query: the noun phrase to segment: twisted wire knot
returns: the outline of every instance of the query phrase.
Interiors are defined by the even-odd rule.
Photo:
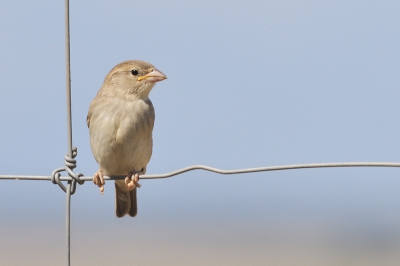
[[[63,191],[66,192],[67,188],[62,183],[60,179],[61,175],[60,172],[64,171],[68,172],[68,174],[73,180],[67,182],[72,182],[72,184],[70,192],[71,195],[75,193],[76,189],[76,183],[78,183],[81,185],[85,182],[79,178],[84,175],[82,173],[74,174],[73,169],[77,167],[75,158],[77,155],[77,149],[75,146],[72,150],[72,159],[67,153],[64,158],[65,160],[65,167],[60,168],[56,169],[52,172],[51,179],[52,183],[54,184],[58,184]]]

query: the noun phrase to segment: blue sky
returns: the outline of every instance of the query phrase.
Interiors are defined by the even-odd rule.
[[[399,161],[398,138],[400,44],[400,3],[392,1],[208,1],[74,1],[70,2],[73,129],[73,144],[78,147],[77,171],[91,176],[98,168],[91,154],[86,118],[88,108],[109,70],[121,61],[137,58],[150,62],[167,75],[168,79],[156,85],[150,95],[156,111],[153,156],[147,168],[147,174],[164,173],[194,164],[201,164],[226,169],[305,163],[365,161]],[[134,258],[139,265],[158,265],[162,262],[168,265],[241,265],[252,257],[252,265],[261,265],[285,257],[264,251],[279,247],[273,235],[294,255],[302,244],[290,249],[293,237],[310,247],[307,254],[318,254],[311,239],[321,236],[325,245],[349,243],[348,236],[354,234],[355,248],[366,242],[400,243],[399,214],[400,202],[398,169],[370,168],[298,170],[227,176],[198,171],[163,180],[144,180],[138,193],[139,209],[137,218],[114,218],[114,194],[112,181],[106,184],[104,197],[90,181],[79,187],[72,199],[72,261],[74,265],[94,264],[105,265]],[[65,98],[64,1],[0,2],[0,85],[2,93],[0,100],[1,151],[0,174],[47,175],[62,165],[67,148]],[[9,250],[0,259],[1,264],[27,259],[40,265],[64,263],[64,239],[65,195],[57,186],[45,181],[1,181],[0,200],[3,222],[1,233],[7,241],[0,244]],[[15,257],[13,251],[22,244],[31,252],[25,258]],[[53,251],[54,257],[47,257],[37,246],[38,236],[46,252]],[[361,260],[367,252],[362,255],[352,254]],[[312,258],[304,258],[306,266]]]

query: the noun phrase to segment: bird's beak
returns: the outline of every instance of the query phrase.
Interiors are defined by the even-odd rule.
[[[154,68],[151,72],[144,76],[142,76],[137,79],[138,81],[145,80],[149,82],[156,82],[161,81],[168,78],[162,73],[162,72]]]

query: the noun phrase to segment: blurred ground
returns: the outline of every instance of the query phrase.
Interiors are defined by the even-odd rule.
[[[228,222],[224,225],[210,225],[190,223],[177,226],[172,224],[152,225],[137,227],[132,219],[132,226],[121,228],[103,228],[101,221],[83,225],[75,225],[72,234],[71,265],[264,265],[400,265],[400,228],[380,228],[368,226],[343,226],[326,223],[314,224],[310,221],[305,224],[256,224]],[[35,226],[34,228],[18,227],[14,226],[8,229],[3,226],[0,230],[1,235],[0,248],[1,252],[0,265],[63,265],[66,260],[63,226],[48,225],[48,227]]]

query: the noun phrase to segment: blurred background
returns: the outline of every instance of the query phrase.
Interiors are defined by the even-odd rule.
[[[156,111],[153,156],[147,168],[147,174],[164,173],[194,164],[202,164],[223,169],[230,169],[304,163],[365,161],[396,162],[400,161],[399,134],[400,1],[208,1],[70,1],[73,129],[73,144],[78,148],[77,171],[91,177],[98,167],[91,154],[86,118],[88,108],[109,70],[122,60],[139,59],[150,62],[167,75],[168,79],[156,85],[150,96]],[[142,180],[138,194],[139,208],[138,217],[117,219],[114,213],[114,184],[106,182],[104,197],[90,181],[78,187],[72,201],[71,265],[380,265],[398,265],[400,261],[400,170],[395,168],[327,168],[224,176],[202,171],[191,172],[163,180]],[[50,175],[55,168],[62,167],[67,148],[65,84],[64,1],[20,1],[0,1],[0,106],[1,150],[0,175]],[[4,181],[0,182],[0,265],[61,265],[65,263],[65,193],[50,181]]]

